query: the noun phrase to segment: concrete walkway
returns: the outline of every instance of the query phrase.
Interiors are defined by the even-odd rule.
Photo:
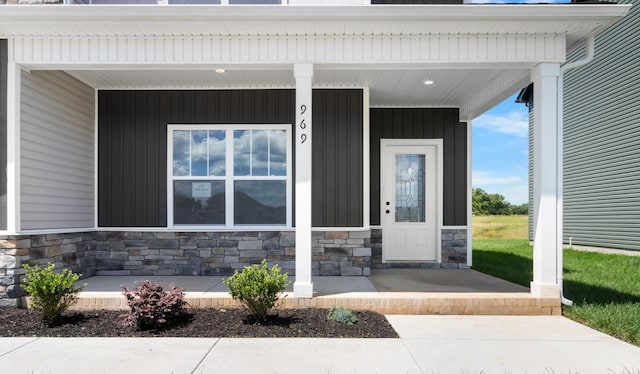
[[[412,316],[394,315],[387,317],[401,337],[400,339],[302,339],[158,338],[0,338],[0,366],[2,372],[17,374],[92,373],[309,373],[531,373],[617,373],[634,374],[640,372],[640,349],[561,317],[551,316]]]

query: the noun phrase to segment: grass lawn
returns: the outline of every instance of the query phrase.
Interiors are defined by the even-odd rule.
[[[564,289],[566,298],[574,301],[574,307],[563,306],[563,314],[567,317],[631,343],[640,346],[640,257],[582,252],[573,250],[564,250]],[[526,218],[523,224],[520,216],[508,217],[474,217],[473,268],[477,270],[527,287],[532,277],[532,249],[526,239],[527,227]],[[487,223],[510,228],[491,233],[486,229]],[[524,238],[514,238],[512,234],[524,230]],[[499,232],[509,233],[507,237],[500,237]],[[476,228],[476,220],[481,221]],[[525,226],[520,228],[512,227],[519,225]]]
[[[532,258],[532,250],[527,240],[505,239],[477,240],[473,239],[473,269],[528,287],[531,280],[533,271]]]
[[[473,217],[473,236],[474,240],[496,239],[526,239],[528,236],[528,216],[524,215],[515,215],[511,216],[477,216]]]

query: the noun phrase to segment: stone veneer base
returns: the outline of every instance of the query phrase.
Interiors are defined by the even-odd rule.
[[[6,236],[0,236],[0,305],[17,305],[17,298],[26,295],[19,286],[24,275],[23,264],[36,265],[55,264],[56,269],[67,268],[86,277],[98,275],[153,276],[182,275],[231,275],[234,271],[266,259],[271,266],[277,264],[290,275],[295,275],[295,231],[205,232],[181,232],[99,231],[74,233]],[[466,268],[466,229],[442,229],[442,263],[382,263],[382,234],[380,229],[351,231],[314,231],[312,238],[312,276],[369,276],[372,268]]]
[[[159,232],[117,231],[109,232],[99,231],[79,233],[6,236],[0,236],[0,305],[17,305],[16,298],[26,295],[19,285],[24,275],[23,264],[38,265],[55,264],[56,269],[67,268],[86,277],[97,275],[156,276],[179,275],[232,275],[234,271],[266,259],[270,266],[277,264],[290,275],[295,275],[295,231],[199,232]],[[370,230],[354,231],[326,231],[312,232],[312,276],[369,276],[371,263]]]
[[[371,247],[372,251],[371,268],[464,268],[468,268],[467,261],[467,228],[446,228],[441,230],[441,262],[412,262],[384,263],[382,260],[382,229],[371,229]]]

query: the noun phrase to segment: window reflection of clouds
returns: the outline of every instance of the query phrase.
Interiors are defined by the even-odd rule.
[[[190,131],[173,131],[173,175],[178,176],[188,176],[190,172],[189,161],[189,151],[190,135]]]
[[[226,155],[225,130],[177,130],[173,132],[173,176],[224,176],[226,172],[225,161]]]
[[[271,175],[276,176],[286,176],[287,148],[287,139],[285,130],[272,130],[270,137],[270,153],[271,171]]]
[[[269,148],[269,138],[268,131],[262,130],[254,130],[252,136],[252,171],[251,175],[258,176],[264,176],[268,175]]]
[[[207,176],[207,168],[208,148],[207,139],[208,139],[206,130],[200,130],[196,131],[191,131],[191,176]]]
[[[234,130],[234,175],[239,176],[286,176],[287,164],[287,139],[285,130]]]
[[[211,130],[209,133],[209,175],[214,176],[224,176],[226,172],[225,155],[226,153],[225,130]]]
[[[250,163],[249,163],[251,151],[251,130],[234,130],[234,175],[239,176],[246,176],[250,175]]]

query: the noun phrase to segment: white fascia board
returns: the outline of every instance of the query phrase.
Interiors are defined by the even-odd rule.
[[[577,5],[573,4],[490,4],[475,4],[391,5],[290,5],[286,6],[242,5],[174,5],[168,6],[125,4],[121,5],[66,5],[62,6],[40,5],[32,5],[28,7],[17,5],[3,5],[0,17],[13,17],[13,23],[29,21],[54,20],[61,24],[81,19],[86,23],[115,19],[121,22],[138,23],[152,22],[164,20],[184,21],[237,20],[320,20],[324,19],[341,20],[345,19],[362,20],[391,20],[395,19],[416,20],[478,20],[487,21],[496,20],[523,21],[550,20],[564,21],[578,18],[594,21],[607,20],[613,17],[624,16],[632,5],[604,4]]]
[[[23,6],[5,5],[0,8],[0,37],[53,35],[60,36],[162,36],[189,35],[210,31],[212,35],[238,35],[228,29],[237,30],[237,26],[261,24],[260,28],[247,27],[247,35],[254,33],[262,35],[283,35],[283,24],[286,24],[284,35],[308,34],[310,22],[322,25],[323,33],[338,33],[353,25],[364,34],[369,34],[380,24],[389,25],[384,34],[406,34],[408,23],[412,26],[410,34],[420,34],[420,27],[434,34],[434,24],[441,25],[442,34],[473,34],[488,33],[497,24],[503,25],[499,34],[548,33],[551,25],[557,26],[560,33],[578,33],[580,38],[609,25],[626,14],[632,5],[606,4],[587,4],[485,5],[450,5],[290,5],[286,6],[180,5],[163,6],[153,5],[69,5],[60,6],[40,5]]]

